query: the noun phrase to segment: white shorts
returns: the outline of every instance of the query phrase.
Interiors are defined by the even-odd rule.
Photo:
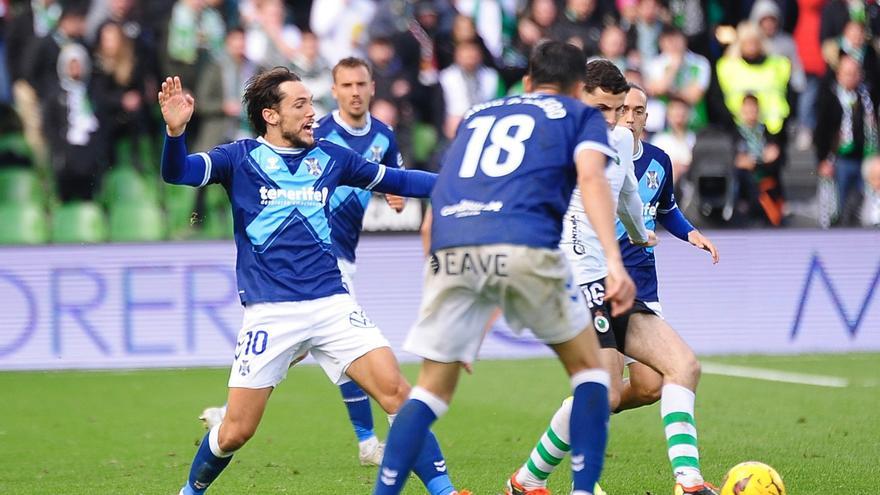
[[[655,312],[656,315],[662,319],[663,318],[662,311],[662,307],[659,301],[653,301],[651,302],[644,302],[645,305],[650,309]],[[624,354],[624,364],[629,365],[633,363],[638,363],[638,361]]]
[[[332,382],[337,385],[349,381],[345,373],[351,363],[371,350],[391,345],[349,294],[340,294],[309,301],[268,303],[245,306],[243,326],[239,333],[228,386],[255,389],[275,386],[285,378],[290,365],[310,352]]]
[[[578,286],[574,284],[568,262],[558,249],[542,249],[506,244],[496,244],[445,249],[437,252],[426,263],[425,284],[418,322],[410,332],[404,344],[404,349],[424,358],[440,362],[473,362],[481,346],[484,325],[498,306],[502,309],[505,319],[512,329],[519,332],[528,327],[544,343],[555,344],[571,340],[591,324],[590,313]]]
[[[355,263],[341,258],[337,258],[337,262],[341,275],[343,287],[347,290],[352,297],[356,299],[354,284],[354,277],[357,271]]]

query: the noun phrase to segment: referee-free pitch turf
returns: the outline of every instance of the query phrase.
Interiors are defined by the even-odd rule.
[[[3,401],[0,411],[0,495],[43,494],[176,494],[188,474],[190,461],[205,430],[196,418],[204,406],[223,404],[227,372],[224,368],[111,372],[0,372]],[[708,362],[845,378],[850,384],[844,388],[833,388],[709,374],[703,375],[697,398],[697,420],[702,467],[706,478],[719,485],[726,469],[743,460],[761,460],[780,471],[791,495],[876,494],[880,472],[880,354],[836,355],[709,357]],[[272,396],[260,429],[208,492],[214,494],[370,494],[377,469],[358,466],[355,439],[337,388],[328,382],[319,367],[303,366],[293,369]],[[464,376],[450,411],[435,427],[455,483],[478,494],[500,494],[505,479],[522,463],[568,390],[567,380],[556,360],[478,361],[474,376]],[[602,485],[610,495],[670,494],[672,486],[658,404],[613,416]],[[568,494],[570,471],[566,460],[551,479],[550,487],[556,494]],[[383,439],[387,432],[387,422],[374,403],[377,430]],[[404,494],[425,493],[417,479],[411,477]],[[418,368],[406,364],[404,371],[412,380]]]

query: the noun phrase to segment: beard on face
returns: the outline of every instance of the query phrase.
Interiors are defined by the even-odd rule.
[[[291,143],[292,147],[297,148],[306,148],[311,146],[315,141],[313,137],[301,137],[297,134],[292,132],[286,131],[288,132],[282,132],[282,137],[286,140]]]

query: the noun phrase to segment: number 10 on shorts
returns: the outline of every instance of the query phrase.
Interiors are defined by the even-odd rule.
[[[243,353],[246,356],[250,354],[259,355],[263,353],[266,349],[268,340],[268,334],[263,329],[255,332],[251,331],[246,332],[239,340],[236,346],[235,357],[236,361]]]

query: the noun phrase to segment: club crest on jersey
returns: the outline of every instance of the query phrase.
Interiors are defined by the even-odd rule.
[[[660,185],[658,174],[656,171],[647,171],[648,187],[651,189],[659,189]]]
[[[278,163],[278,157],[272,156],[268,156],[266,166],[265,168],[267,172],[272,172],[276,171],[280,169],[280,165]]]
[[[320,176],[322,172],[318,158],[310,157],[303,160],[307,168],[308,173],[316,177]]]
[[[376,163],[380,162],[382,158],[382,147],[374,145],[370,147],[370,152],[371,156],[369,161]]]

